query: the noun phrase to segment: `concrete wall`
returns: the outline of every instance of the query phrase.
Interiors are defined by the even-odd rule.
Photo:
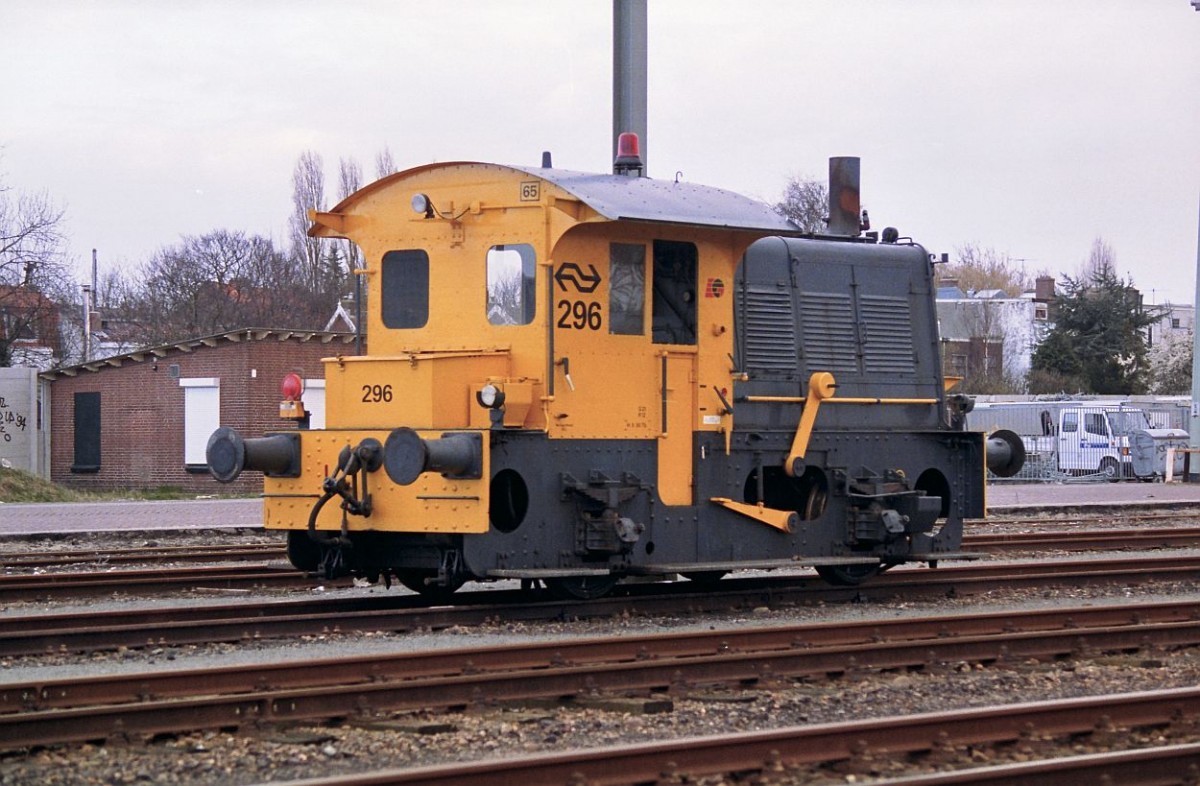
[[[39,470],[40,438],[38,411],[38,373],[35,368],[0,368],[0,464],[36,474]]]

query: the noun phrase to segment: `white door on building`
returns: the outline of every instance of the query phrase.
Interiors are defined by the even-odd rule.
[[[309,429],[325,429],[325,379],[321,379],[308,379],[304,380],[305,387],[303,395],[303,405],[310,415]]]
[[[206,449],[209,438],[220,425],[220,378],[180,378],[179,383],[185,392],[184,413],[184,458],[185,466],[194,467],[203,467],[207,465]]]

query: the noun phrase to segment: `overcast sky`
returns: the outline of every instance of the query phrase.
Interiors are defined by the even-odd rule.
[[[1153,301],[1193,303],[1200,213],[1200,15],[1187,0],[741,0],[649,0],[649,96],[647,153],[650,174],[727,188],[774,203],[790,175],[825,179],[829,156],[861,156],[863,201],[875,227],[894,226],[938,254],[972,243],[1020,259],[1028,272],[1075,273],[1098,236],[1112,245],[1119,266]],[[18,191],[44,192],[67,211],[67,233],[82,276],[96,247],[102,267],[136,268],[154,251],[187,235],[225,229],[263,234],[285,244],[293,167],[305,149],[323,156],[330,195],[335,194],[338,158],[356,158],[373,180],[375,154],[387,147],[400,169],[436,161],[469,160],[537,165],[542,150],[551,150],[557,167],[601,172],[611,170],[611,0],[467,0],[442,4],[424,0],[178,0],[4,0],[0,5],[0,182]]]

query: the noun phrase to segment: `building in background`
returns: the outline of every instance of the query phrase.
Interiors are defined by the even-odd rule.
[[[1167,303],[1156,306],[1165,312],[1161,319],[1150,327],[1148,339],[1149,346],[1154,347],[1161,343],[1175,339],[1190,339],[1195,325],[1195,306],[1191,304],[1186,305]]]
[[[942,279],[937,294],[937,312],[944,370],[945,375],[969,380],[990,379],[1023,379],[1030,369],[1034,350],[1051,329],[1050,311],[1055,289],[1054,278],[1042,277],[1037,280],[1036,288],[1013,298],[1001,290],[963,291],[955,280]]]
[[[225,424],[250,435],[296,427],[293,422],[279,420],[280,383],[285,374],[296,371],[306,382],[304,405],[311,414],[313,427],[324,426],[324,358],[353,354],[355,335],[346,332],[245,329],[136,351],[42,373],[42,408],[50,435],[49,479],[74,488],[103,489],[174,487],[198,493],[212,493],[218,490],[208,471],[205,454],[208,438],[217,427]],[[220,488],[221,493],[261,491],[261,475],[248,473],[235,483]]]

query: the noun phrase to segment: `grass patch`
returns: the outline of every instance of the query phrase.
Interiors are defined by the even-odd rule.
[[[99,499],[96,495],[69,489],[52,483],[32,474],[16,469],[0,467],[0,501],[7,502],[67,502],[93,500]]]
[[[155,488],[142,490],[138,492],[138,499],[153,500],[173,500],[194,498],[198,495],[194,492],[186,492],[181,488],[173,486],[164,486]]]
[[[173,486],[165,486],[149,489],[129,489],[103,492],[78,490],[52,483],[35,475],[17,469],[0,466],[0,502],[19,503],[48,502],[87,502],[125,500],[171,500],[194,499],[201,495]],[[250,496],[254,495],[229,495],[214,494],[202,496]]]

